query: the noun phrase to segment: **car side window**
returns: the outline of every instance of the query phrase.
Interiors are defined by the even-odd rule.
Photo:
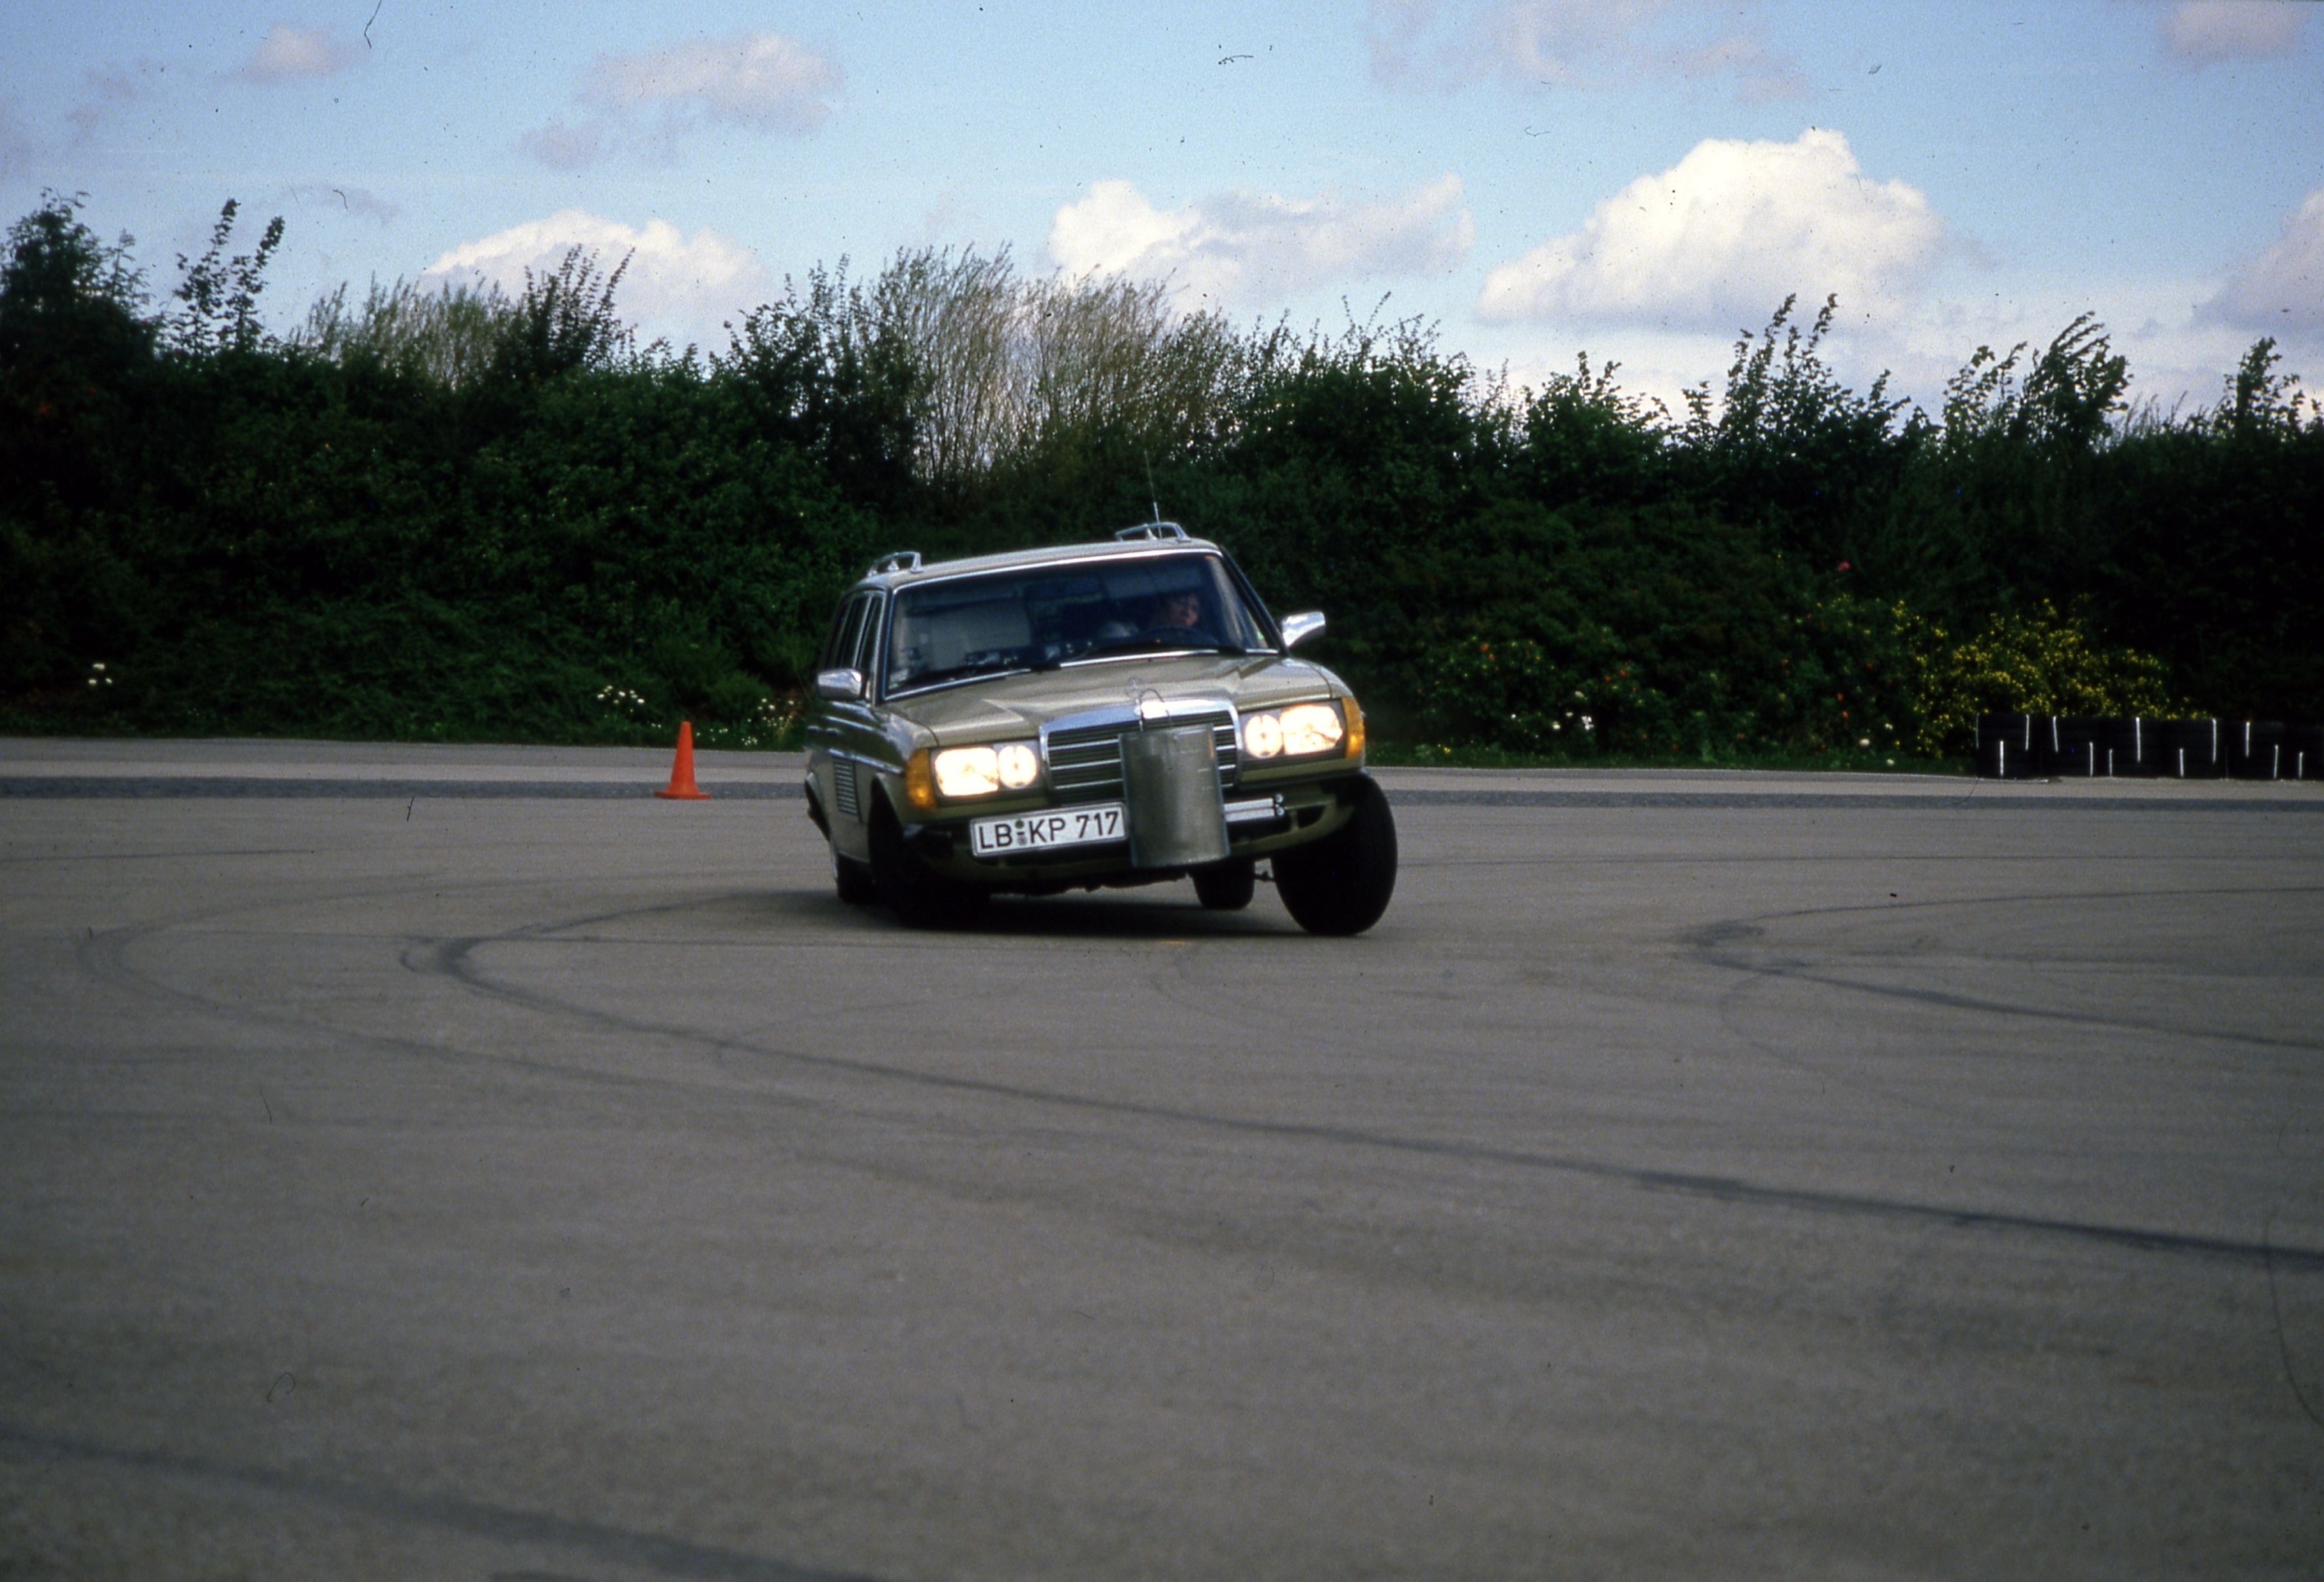
[[[858,593],[846,602],[835,618],[832,633],[817,668],[825,669],[850,667],[860,645],[865,613],[872,596],[867,593]]]
[[[881,601],[877,593],[864,595],[864,610],[857,637],[846,664],[869,679],[875,675],[876,645],[881,624]]]
[[[818,654],[816,666],[818,670],[832,668],[853,603],[852,600],[844,600],[835,610],[826,634],[826,639]]]

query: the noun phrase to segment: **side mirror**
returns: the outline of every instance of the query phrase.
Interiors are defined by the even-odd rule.
[[[838,702],[856,701],[863,696],[865,690],[865,678],[862,672],[852,668],[835,668],[818,672],[815,677],[815,690],[819,698]]]
[[[1280,624],[1283,651],[1287,652],[1302,641],[1317,634],[1324,629],[1327,621],[1323,613],[1314,611],[1285,615]]]

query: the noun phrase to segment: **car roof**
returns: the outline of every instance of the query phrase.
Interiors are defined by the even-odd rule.
[[[1215,542],[1183,535],[1158,536],[1047,547],[936,562],[921,562],[917,554],[907,552],[884,556],[854,585],[892,590],[924,582],[980,573],[1081,562],[1145,557],[1193,551],[1223,556],[1225,552]]]

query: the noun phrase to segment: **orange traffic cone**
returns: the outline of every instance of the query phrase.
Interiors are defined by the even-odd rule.
[[[681,722],[676,747],[676,754],[669,786],[654,793],[659,797],[678,799],[708,799],[708,795],[696,786],[693,759],[693,743],[690,722]]]

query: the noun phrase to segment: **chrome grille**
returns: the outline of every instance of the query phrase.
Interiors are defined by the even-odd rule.
[[[1057,802],[1067,803],[1116,800],[1123,795],[1120,738],[1140,729],[1135,722],[1084,726],[1050,732],[1045,742],[1051,794]],[[1232,717],[1223,712],[1182,714],[1155,724],[1157,729],[1208,723],[1212,729],[1214,753],[1222,787],[1234,785],[1239,763],[1239,749]]]
[[[838,815],[850,820],[860,820],[860,790],[856,764],[847,759],[835,759],[832,764],[835,801]]]

